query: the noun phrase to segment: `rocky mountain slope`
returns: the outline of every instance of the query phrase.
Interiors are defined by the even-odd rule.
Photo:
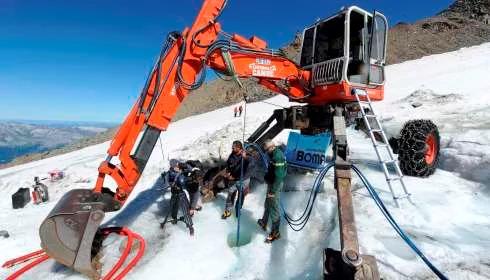
[[[438,14],[432,17],[418,21],[412,24],[404,23],[398,23],[390,29],[387,62],[391,64],[399,63],[404,61],[416,59],[424,56],[452,51],[462,48],[480,44],[490,41],[490,0],[457,0],[449,7]]]

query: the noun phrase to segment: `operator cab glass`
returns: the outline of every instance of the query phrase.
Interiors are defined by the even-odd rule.
[[[346,81],[351,84],[372,85],[380,85],[384,83],[384,69],[386,50],[387,33],[388,27],[386,19],[382,14],[376,12],[372,14],[354,6],[343,10],[339,13],[322,21],[318,22],[304,30],[300,62],[301,67],[305,69],[311,69],[313,73],[313,83],[318,86]]]

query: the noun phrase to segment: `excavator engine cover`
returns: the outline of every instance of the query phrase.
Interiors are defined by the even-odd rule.
[[[63,196],[41,225],[39,231],[42,249],[51,257],[63,264],[92,278],[99,278],[100,274],[94,267],[92,263],[92,245],[99,226],[105,215],[105,208],[107,205],[102,198],[107,195],[95,193],[89,189],[76,189],[70,191]]]

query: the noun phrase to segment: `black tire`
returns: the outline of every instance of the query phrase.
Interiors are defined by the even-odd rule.
[[[410,176],[421,177],[426,177],[431,175],[434,173],[439,161],[440,139],[438,128],[431,120],[411,120],[406,123],[400,133],[400,137],[398,145],[399,149],[398,151],[400,167],[403,174]],[[427,159],[426,154],[430,148],[427,142],[429,137],[432,137],[433,143],[436,145],[431,148],[435,154],[430,162]]]

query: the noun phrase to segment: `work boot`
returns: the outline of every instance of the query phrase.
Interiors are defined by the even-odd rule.
[[[191,227],[189,229],[190,236],[194,236],[194,229],[195,228]]]
[[[267,223],[262,219],[258,219],[257,222],[257,223],[263,231],[266,231],[267,227]]]
[[[227,210],[225,210],[221,217],[222,219],[226,219],[231,216],[231,212]]]
[[[278,231],[275,231],[271,232],[268,236],[265,241],[267,243],[271,243],[276,240],[280,239],[280,233]]]

